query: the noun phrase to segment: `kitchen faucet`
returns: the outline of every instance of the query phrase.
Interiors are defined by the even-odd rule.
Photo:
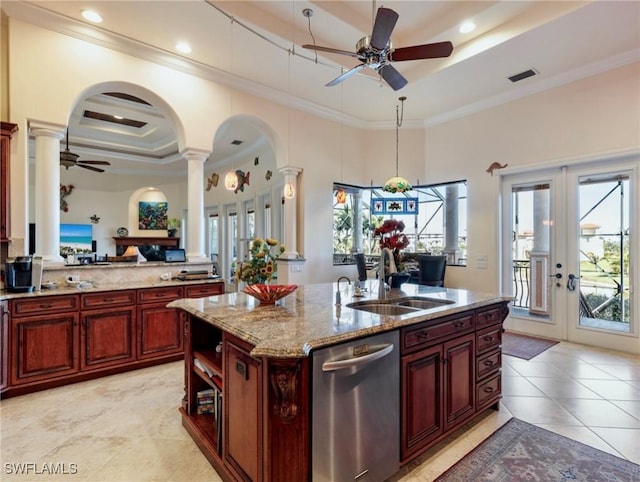
[[[378,299],[382,300],[386,299],[385,276],[385,269],[386,259],[389,255],[386,249],[382,247],[379,262],[378,275],[379,279],[378,290]]]
[[[336,300],[335,304],[340,306],[341,302],[340,285],[340,281],[344,279],[348,280],[349,286],[351,283],[350,278],[349,278],[345,276],[342,276],[338,278],[337,283]]]

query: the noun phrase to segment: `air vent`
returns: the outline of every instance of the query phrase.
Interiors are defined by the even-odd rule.
[[[124,118],[118,118],[113,116],[113,115],[94,112],[92,111],[84,110],[83,117],[108,122],[129,126],[139,128],[143,127],[148,124],[142,121],[138,121],[130,119]]]
[[[230,143],[233,145],[239,145],[243,143],[243,141],[239,140],[234,140]]]
[[[538,72],[532,69],[530,69],[508,77],[509,80],[514,83],[533,76],[537,75]]]

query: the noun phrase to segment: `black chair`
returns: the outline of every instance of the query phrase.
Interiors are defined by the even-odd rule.
[[[358,280],[362,282],[367,280],[367,273],[366,262],[364,253],[355,253],[354,256],[358,272]]]
[[[440,287],[444,286],[444,282],[446,267],[446,256],[426,255],[420,255],[418,258],[419,269],[418,284],[423,285],[436,286]]]

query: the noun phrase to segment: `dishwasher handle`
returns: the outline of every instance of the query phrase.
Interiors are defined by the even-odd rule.
[[[362,366],[384,357],[393,351],[395,345],[391,344],[383,345],[384,347],[379,350],[362,356],[350,358],[342,360],[333,361],[329,361],[322,364],[322,371],[327,372]]]

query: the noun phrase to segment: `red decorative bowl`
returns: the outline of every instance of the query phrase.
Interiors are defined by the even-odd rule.
[[[242,289],[243,292],[259,300],[261,304],[273,304],[280,299],[292,293],[297,289],[297,285],[279,285],[257,284],[251,284],[253,285],[248,285]]]

